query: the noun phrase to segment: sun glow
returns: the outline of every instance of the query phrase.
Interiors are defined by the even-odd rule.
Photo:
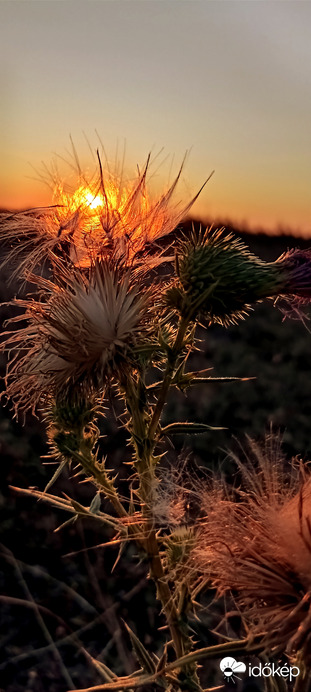
[[[85,186],[81,185],[72,193],[65,192],[62,188],[56,186],[54,198],[63,208],[65,214],[78,212],[86,216],[92,217],[93,220],[104,215],[111,215],[116,214],[124,218],[126,215],[126,207],[132,190],[125,188],[121,190],[118,185],[111,181],[107,181],[102,191],[95,191],[89,186]]]
[[[149,186],[150,155],[146,164],[129,177],[122,168],[114,173],[109,169],[104,170],[99,159],[99,170],[89,175],[78,168],[74,181],[67,182],[61,179],[57,169],[48,170],[49,176],[46,181],[53,190],[52,205],[37,216],[34,222],[30,217],[23,221],[23,230],[25,234],[26,220],[29,226],[29,235],[33,238],[34,233],[31,224],[35,225],[38,239],[34,253],[35,261],[39,258],[41,247],[46,248],[46,252],[65,252],[74,264],[84,268],[90,266],[96,257],[101,257],[109,254],[117,261],[130,266],[134,263],[155,266],[165,261],[164,252],[154,245],[157,240],[171,233],[186,215],[198,195],[185,205],[180,201],[174,201],[174,193],[182,172],[183,162],[174,180],[159,194]],[[15,237],[20,235],[20,223],[10,233]],[[149,258],[143,260],[143,255]]]
[[[70,206],[75,210],[81,209],[86,210],[92,212],[97,209],[104,206],[104,200],[102,195],[95,193],[88,187],[80,186],[72,195],[70,201]],[[69,201],[69,197],[68,195],[67,201]]]
[[[28,255],[20,259],[19,270],[32,270],[50,258],[54,262],[56,258],[70,259],[73,266],[88,270],[98,260],[106,259],[119,266],[142,269],[146,271],[172,259],[171,248],[173,237],[162,245],[157,241],[172,233],[186,216],[201,190],[185,204],[175,198],[175,191],[181,175],[184,162],[180,166],[176,176],[159,195],[149,184],[151,163],[149,155],[143,167],[137,167],[135,174],[128,177],[123,168],[113,172],[108,168],[105,172],[99,158],[99,169],[90,175],[78,167],[73,181],[67,182],[60,177],[57,167],[46,171],[44,180],[53,191],[52,204],[46,207],[38,207],[5,217],[4,225],[7,241],[13,244],[12,254],[22,255],[20,244],[21,232],[29,249]]]
[[[88,205],[90,209],[96,209],[99,207],[103,206],[103,200],[101,196],[99,195],[94,196],[92,192],[86,189],[87,190],[82,191],[82,196],[81,194],[82,200],[84,195],[85,200]]]

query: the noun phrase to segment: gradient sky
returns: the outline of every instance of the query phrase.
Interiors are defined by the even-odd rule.
[[[214,168],[216,172],[196,204],[194,213],[272,229],[281,226],[311,235],[311,1],[297,0],[0,0],[1,165],[0,176],[0,206],[12,208],[50,203],[49,191],[43,184],[32,179],[42,162],[49,165],[55,152],[66,157],[72,137],[83,162],[88,163],[84,132],[95,149],[98,144],[94,130],[99,132],[110,157],[125,140],[127,165],[143,164],[150,149],[155,153],[164,147],[164,152],[174,159],[174,172],[186,151],[191,149],[179,193],[194,193]]]

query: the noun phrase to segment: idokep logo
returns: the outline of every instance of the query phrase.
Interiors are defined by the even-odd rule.
[[[241,679],[237,674],[237,673],[246,671],[246,666],[244,662],[238,662],[232,657],[224,657],[220,662],[220,668],[224,674],[224,678],[226,682],[235,682],[235,678],[237,679]]]
[[[235,683],[235,679],[241,679],[236,673],[247,673],[249,677],[277,677],[282,678],[291,682],[294,679],[299,675],[300,671],[299,667],[295,666],[281,665],[274,663],[266,663],[262,664],[260,661],[258,665],[252,666],[249,662],[247,670],[246,663],[237,661],[232,657],[227,656],[221,660],[219,665],[224,677],[226,683]]]

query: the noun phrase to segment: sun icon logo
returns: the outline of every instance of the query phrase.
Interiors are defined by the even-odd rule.
[[[220,662],[220,668],[223,673],[225,681],[226,682],[235,684],[235,679],[242,679],[236,674],[240,672],[244,673],[246,670],[246,666],[244,662],[237,662],[234,658],[230,657],[224,657]]]

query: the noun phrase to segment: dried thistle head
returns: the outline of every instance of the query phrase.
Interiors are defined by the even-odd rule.
[[[42,400],[75,391],[83,392],[88,396],[94,394],[102,395],[112,378],[128,375],[139,366],[139,349],[146,345],[150,346],[151,325],[154,313],[155,299],[150,290],[140,284],[136,276],[134,281],[130,272],[124,272],[107,261],[95,261],[87,276],[77,268],[70,271],[61,263],[55,266],[54,282],[32,275],[27,278],[41,291],[41,299],[14,300],[14,304],[25,311],[21,316],[14,318],[9,322],[17,323],[26,321],[26,325],[6,334],[0,349],[9,351],[10,355],[6,378],[6,395],[13,400],[16,409],[33,409]]]
[[[8,214],[3,214],[1,218],[1,242],[14,246],[5,261],[12,263],[19,261],[15,274],[23,275],[25,269],[33,271],[35,267],[56,256],[81,268],[89,267],[100,256],[108,257],[127,267],[135,265],[147,270],[168,259],[157,245],[157,240],[173,231],[186,214],[198,195],[186,205],[174,201],[174,195],[183,168],[182,164],[172,184],[159,197],[152,197],[147,180],[151,163],[149,155],[142,170],[138,169],[134,177],[126,180],[123,170],[112,171],[108,165],[105,173],[103,168],[98,150],[98,165],[96,173],[88,178],[82,173],[78,159],[75,153],[77,179],[76,189],[72,190],[62,182],[57,171],[49,174],[48,181],[53,191],[53,202],[52,206]]]
[[[274,262],[265,262],[250,252],[246,245],[231,234],[225,234],[224,229],[213,231],[209,229],[205,232],[193,233],[191,239],[181,242],[177,255],[177,264],[178,284],[170,289],[167,296],[168,302],[182,313],[195,318],[199,316],[206,318],[209,323],[218,323],[225,326],[245,318],[253,304],[267,298],[284,298],[288,301],[298,298],[300,302],[310,303],[311,291],[311,250],[291,250],[283,254]]]
[[[279,457],[278,446],[269,440],[265,450],[251,443],[247,462],[238,462],[243,484],[239,490],[233,491],[224,486],[217,502],[209,502],[207,521],[200,530],[192,557],[201,568],[204,576],[208,576],[220,595],[231,592],[243,617],[250,639],[259,634],[267,650],[292,655],[299,651],[307,665],[311,665],[310,647],[311,637],[311,480],[309,472],[304,468],[293,468],[285,475],[283,459]]]

